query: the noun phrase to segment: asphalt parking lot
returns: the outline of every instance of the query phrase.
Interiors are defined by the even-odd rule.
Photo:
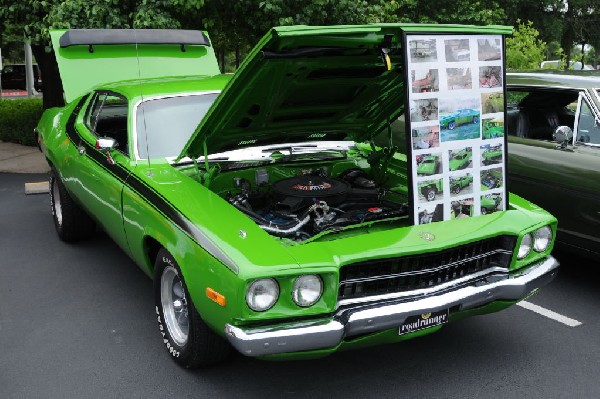
[[[431,398],[600,398],[598,376],[600,365],[600,289],[599,264],[561,253],[555,255],[563,263],[558,279],[527,302],[542,307],[542,314],[518,305],[499,313],[473,318],[450,324],[437,333],[423,338],[394,345],[341,353],[319,360],[287,362],[267,362],[236,355],[227,363],[212,368],[190,371],[177,366],[163,348],[155,320],[151,280],[104,234],[98,233],[96,239],[75,245],[62,244],[54,232],[47,195],[24,195],[24,183],[45,180],[46,175],[0,173],[0,372],[0,398],[164,398],[168,397],[263,398],[267,397],[326,398],[414,397]]]

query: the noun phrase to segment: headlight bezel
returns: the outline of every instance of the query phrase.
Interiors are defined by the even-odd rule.
[[[323,294],[324,289],[324,285],[323,280],[321,276],[317,274],[307,274],[296,277],[293,281],[291,295],[293,303],[300,307],[305,308],[311,307],[317,303],[321,298]],[[317,296],[311,301],[305,303],[301,303],[301,298],[299,294],[301,287],[297,286],[304,280],[309,279],[314,279],[319,282],[319,292]]]
[[[533,247],[533,238],[532,233],[526,233],[521,239],[517,252],[517,258],[518,260],[522,260],[524,259],[530,254]],[[527,249],[523,252],[524,244]]]
[[[255,280],[250,284],[246,290],[245,297],[246,303],[248,307],[252,310],[256,312],[264,312],[272,308],[278,301],[281,290],[278,283],[276,279],[272,278],[261,278]],[[261,307],[257,306],[256,301],[256,293],[252,291],[255,290],[259,285],[266,286],[271,285],[271,287],[275,292],[272,296],[273,298],[270,302],[268,306]],[[254,293],[253,297],[251,295]]]
[[[541,253],[545,251],[550,247],[553,240],[553,232],[550,226],[546,225],[537,229],[533,232],[533,250],[538,253]],[[539,248],[538,243],[542,240],[546,240],[545,246]],[[540,237],[541,234],[545,234],[547,237]]]

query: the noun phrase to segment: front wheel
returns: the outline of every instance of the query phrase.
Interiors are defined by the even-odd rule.
[[[459,193],[461,190],[460,186],[458,185],[453,188],[453,193],[455,194],[459,194]]]
[[[425,197],[427,200],[428,201],[432,201],[435,199],[436,191],[432,188],[427,188],[425,192]]]
[[[455,127],[455,123],[456,122],[452,121],[448,123],[448,128],[449,130],[453,130]]]
[[[188,368],[195,368],[215,364],[225,359],[231,351],[229,344],[222,338],[213,332],[204,322],[198,313],[191,299],[186,285],[180,270],[172,255],[164,249],[160,249],[156,259],[154,270],[154,283],[155,305],[160,331],[166,349],[177,363]]]

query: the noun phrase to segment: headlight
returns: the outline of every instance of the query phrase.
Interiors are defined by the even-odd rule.
[[[533,233],[534,237],[533,249],[537,252],[542,252],[546,250],[549,246],[552,240],[552,231],[549,226],[545,226],[539,229],[538,229]]]
[[[274,279],[268,278],[270,279],[263,279],[255,280],[248,288],[246,294],[246,302],[251,309],[259,312],[268,310],[274,305],[278,298],[279,294],[279,287],[277,283]]]
[[[293,285],[292,296],[293,300],[298,306],[305,307],[311,306],[317,302],[321,296],[323,287],[322,279],[317,275],[303,275],[296,279]]]
[[[530,253],[532,246],[533,238],[532,240],[532,235],[529,233],[522,238],[519,248],[517,258],[519,260],[524,258]]]

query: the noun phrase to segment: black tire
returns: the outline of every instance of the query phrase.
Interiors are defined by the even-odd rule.
[[[481,208],[481,213],[482,215],[486,215],[488,212],[486,208],[484,207]]]
[[[462,190],[461,189],[459,185],[455,185],[457,186],[454,186],[452,191],[455,195],[460,194],[458,193]]]
[[[424,195],[427,201],[432,201],[435,199],[436,191],[436,190],[430,187],[429,187],[425,189],[425,191]]]
[[[472,122],[473,124],[477,124],[479,122],[479,118],[475,116],[474,118],[473,116],[473,120]]]
[[[456,122],[452,121],[448,123],[448,128],[449,130],[453,130],[455,127],[455,123]]]
[[[56,171],[52,170],[50,174],[50,199],[51,209],[55,227],[58,235],[61,240],[67,242],[74,242],[87,239],[93,236],[96,230],[96,224],[83,209],[80,208],[67,191]]]
[[[158,253],[154,267],[154,285],[155,307],[160,332],[164,344],[168,352],[179,365],[188,368],[194,368],[216,364],[226,359],[231,354],[231,345],[211,330],[203,321],[192,302],[185,282],[178,266],[171,254],[163,248]],[[186,333],[184,338],[182,333]],[[178,306],[181,310],[177,311]]]

